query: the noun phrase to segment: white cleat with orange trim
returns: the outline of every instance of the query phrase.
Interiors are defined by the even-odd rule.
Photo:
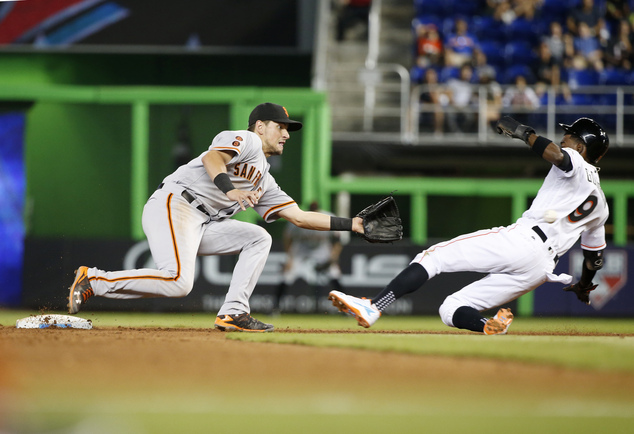
[[[375,305],[368,299],[354,297],[334,290],[329,293],[328,298],[339,311],[345,313],[354,317],[360,326],[367,328],[371,327],[380,317],[381,313]]]

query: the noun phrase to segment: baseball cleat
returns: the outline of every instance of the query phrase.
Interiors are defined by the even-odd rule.
[[[509,308],[503,308],[498,311],[494,317],[487,320],[484,327],[484,335],[495,335],[506,334],[513,320],[514,316]]]
[[[69,289],[70,289],[68,300],[68,311],[70,314],[74,314],[78,312],[88,299],[94,295],[94,292],[90,284],[87,274],[88,267],[84,266],[80,266],[75,272],[75,280]]]
[[[253,332],[270,332],[274,330],[274,325],[264,323],[254,318],[248,313],[242,313],[244,314],[225,315],[217,316],[215,323],[215,328],[221,331],[230,331]]]
[[[367,328],[371,327],[380,317],[381,313],[369,299],[353,297],[354,296],[347,295],[339,291],[331,291],[328,298],[339,311],[345,313],[354,317],[360,326]]]

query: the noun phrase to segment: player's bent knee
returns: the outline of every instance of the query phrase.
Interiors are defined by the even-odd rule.
[[[269,250],[272,245],[272,238],[270,234],[264,229],[258,226],[256,231],[254,231],[254,243],[257,244],[268,246]]]
[[[451,297],[451,296],[446,298],[442,305],[439,308],[439,314],[441,319],[446,326],[454,327],[453,321],[453,317],[456,310],[463,305],[459,301]]]
[[[193,279],[182,278],[175,280],[171,286],[171,289],[169,297],[176,298],[186,297],[193,289]]]

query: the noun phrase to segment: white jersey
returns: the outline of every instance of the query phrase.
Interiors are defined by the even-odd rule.
[[[593,251],[604,249],[606,245],[604,225],[608,219],[609,211],[603,191],[601,190],[598,169],[585,161],[579,153],[569,148],[563,148],[561,152],[567,152],[570,156],[573,169],[567,173],[553,165],[531,206],[516,223],[531,227],[538,225],[548,238],[553,248],[560,256],[567,252],[577,241],[581,236],[581,248]],[[544,217],[548,213],[556,217],[554,222],[548,223]]]
[[[164,179],[164,183],[172,182],[180,185],[195,195],[205,207],[214,221],[226,219],[241,211],[239,204],[229,199],[214,183],[207,173],[201,160],[209,150],[231,151],[235,154],[227,166],[227,173],[234,186],[238,189],[248,191],[261,191],[261,196],[254,210],[268,222],[276,220],[278,211],[296,205],[295,201],[280,188],[269,172],[270,166],[262,149],[262,141],[255,133],[245,130],[237,131],[223,131],[214,138],[208,150],[187,164],[180,167],[173,173]]]

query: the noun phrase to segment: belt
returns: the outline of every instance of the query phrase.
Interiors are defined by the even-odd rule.
[[[532,227],[532,230],[541,238],[544,243],[546,242],[548,238],[541,228],[537,225]],[[557,263],[559,260],[559,256],[556,254],[554,258],[554,261]]]
[[[181,195],[187,202],[191,204],[197,199],[193,194],[186,190],[184,188],[181,194]],[[202,204],[201,204],[196,207],[196,209],[210,217],[210,214]],[[164,185],[164,183],[160,183],[157,189],[161,189]]]

